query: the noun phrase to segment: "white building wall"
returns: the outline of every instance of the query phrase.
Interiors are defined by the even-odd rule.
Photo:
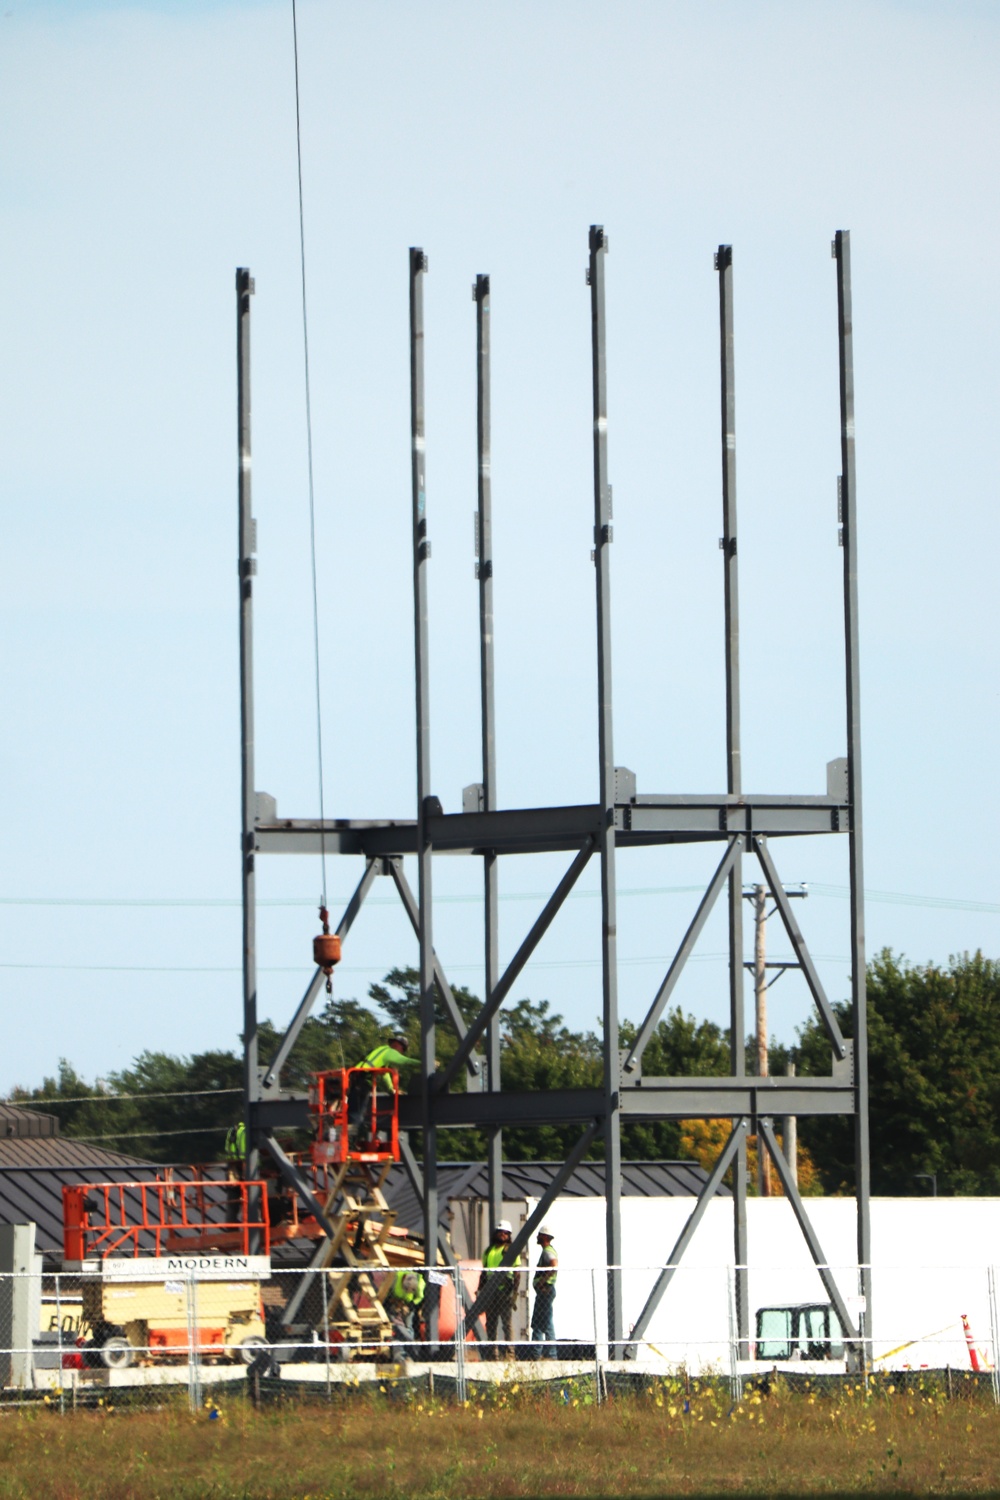
[[[1000,1259],[1000,1198],[903,1199],[875,1198],[871,1203],[875,1358],[903,1344],[911,1344],[886,1364],[969,1367],[969,1356],[960,1317],[967,1314],[976,1343],[989,1354],[990,1329],[986,1267]],[[670,1358],[697,1367],[729,1368],[732,1200],[713,1200],[648,1330],[647,1340]],[[560,1278],[556,1309],[557,1338],[593,1341],[595,1292],[598,1342],[607,1337],[605,1282],[596,1269],[604,1266],[604,1199],[563,1197],[547,1213],[560,1256]],[[761,1305],[827,1299],[787,1199],[748,1200],[750,1315]],[[629,1198],[622,1198],[623,1295],[626,1330],[634,1323],[693,1206],[694,1198]],[[847,1198],[813,1198],[806,1201],[810,1219],[846,1298],[858,1295],[854,1201]]]

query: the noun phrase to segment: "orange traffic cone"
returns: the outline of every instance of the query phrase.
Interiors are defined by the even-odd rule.
[[[966,1342],[968,1347],[971,1366],[974,1372],[980,1372],[982,1368],[980,1353],[975,1345],[967,1316],[963,1312],[961,1319]]]

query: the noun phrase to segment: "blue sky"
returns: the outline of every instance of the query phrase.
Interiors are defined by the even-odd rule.
[[[749,790],[821,792],[826,761],[844,750],[836,475],[839,468],[833,230],[853,231],[869,944],[926,961],[998,943],[996,502],[998,13],[988,4],[822,4],[322,4],[300,0],[302,119],[315,442],[327,809],[341,816],[410,816],[413,804],[406,247],[426,248],[433,782],[447,810],[479,775],[477,613],[471,520],[475,503],[474,274],[492,274],[499,788],[507,806],[592,800],[597,776],[588,381],[587,225],[607,226],[616,755],[650,792],[724,787],[716,245],[734,244],[745,780]],[[289,816],[317,811],[290,4],[48,5],[0,5],[0,486],[6,571],[0,595],[5,858],[0,880],[0,980],[12,1031],[0,1084],[31,1083],[65,1054],[89,1076],[124,1064],[145,1045],[184,1052],[233,1043],[239,1028],[238,763],[233,268],[253,269],[254,479],[261,548],[257,598],[258,782]],[[713,863],[712,852],[641,851],[620,859],[623,1014],[644,1012]],[[314,861],[274,859],[262,869],[262,1012],[282,1019],[307,979],[319,874]],[[589,1026],[600,1011],[595,867],[517,988]],[[838,839],[781,848],[782,876],[814,887],[799,914],[833,995],[847,989],[846,852]],[[478,988],[477,869],[438,861],[438,950],[454,979]],[[416,951],[404,920],[382,887],[348,944],[337,986],[350,995]],[[503,954],[509,957],[563,865],[540,857],[504,865]],[[678,998],[698,1014],[725,1015],[724,933],[707,930]],[[806,1013],[805,989],[791,976],[772,991],[773,1028],[789,1038]],[[346,860],[329,885],[345,896],[359,873]]]

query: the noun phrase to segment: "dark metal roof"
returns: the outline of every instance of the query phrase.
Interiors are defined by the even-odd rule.
[[[55,1115],[32,1109],[9,1104],[0,1104],[0,1138],[14,1138],[18,1139],[46,1137],[56,1137],[59,1133],[59,1120]]]
[[[688,1161],[654,1161],[650,1162],[625,1162],[622,1166],[622,1195],[631,1197],[698,1196],[707,1181],[707,1173],[696,1163]],[[438,1183],[441,1223],[448,1224],[449,1201],[453,1198],[486,1198],[488,1194],[487,1167],[483,1162],[469,1163],[438,1163]],[[558,1162],[504,1163],[502,1197],[508,1201],[541,1197],[563,1164]],[[384,1188],[387,1201],[397,1212],[397,1223],[420,1225],[422,1209],[403,1166],[392,1168]],[[562,1189],[562,1197],[603,1197],[605,1192],[605,1165],[603,1161],[582,1162]],[[725,1187],[719,1189],[720,1196],[731,1196]]]
[[[50,1167],[0,1167],[0,1224],[33,1222],[37,1225],[36,1248],[50,1258],[61,1258],[63,1241],[62,1224],[62,1187],[101,1182],[151,1181],[155,1179],[157,1168],[142,1163],[114,1166],[98,1160],[87,1165]]]
[[[0,1163],[0,1224],[35,1222],[37,1226],[36,1246],[52,1261],[62,1256],[62,1186],[104,1182],[153,1182],[165,1168],[107,1152],[62,1138],[56,1140],[12,1143],[59,1158],[53,1162],[10,1166]],[[708,1176],[695,1162],[623,1162],[623,1196],[697,1196]],[[438,1178],[442,1223],[448,1224],[450,1199],[487,1197],[486,1163],[439,1163]],[[503,1197],[508,1201],[541,1197],[562,1163],[505,1163],[503,1174]],[[402,1164],[391,1169],[384,1188],[388,1203],[397,1213],[397,1224],[420,1227],[423,1211]],[[594,1160],[578,1167],[562,1190],[566,1197],[599,1197],[604,1195],[604,1162]],[[275,1252],[278,1260],[298,1260],[302,1254],[299,1246],[287,1246]],[[191,1168],[177,1167],[172,1170],[179,1179],[189,1176]],[[720,1195],[729,1196],[727,1188],[720,1188]]]
[[[138,1159],[118,1152],[105,1150],[85,1142],[75,1141],[68,1137],[0,1138],[0,1168],[36,1167],[41,1168],[130,1166]]]

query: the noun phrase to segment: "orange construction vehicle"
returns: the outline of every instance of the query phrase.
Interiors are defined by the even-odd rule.
[[[245,1356],[263,1340],[258,1280],[270,1276],[270,1251],[277,1245],[326,1240],[325,1253],[313,1261],[317,1274],[327,1280],[322,1330],[316,1322],[317,1308],[286,1307],[281,1328],[317,1329],[324,1337],[375,1354],[392,1340],[392,1327],[384,1306],[397,1267],[422,1266],[427,1255],[421,1242],[399,1227],[382,1191],[391,1166],[400,1160],[398,1117],[398,1072],[389,1066],[325,1070],[312,1076],[307,1099],[311,1144],[290,1157],[322,1209],[323,1225],[274,1174],[259,1181],[225,1180],[197,1174],[192,1182],[166,1178],[149,1183],[101,1184],[64,1188],[64,1251],[67,1268],[80,1268],[90,1289],[85,1295],[85,1311],[104,1363],[130,1364],[138,1349],[182,1352],[191,1342],[191,1328],[184,1322],[183,1287],[173,1288],[176,1276],[216,1281],[215,1269],[245,1261],[254,1290],[245,1294],[231,1278],[232,1308],[223,1307],[214,1285],[198,1295],[198,1349],[207,1350],[243,1349]],[[202,1327],[202,1310],[212,1310],[212,1326]],[[164,1282],[173,1289],[164,1302]]]
[[[109,1183],[64,1187],[64,1267],[81,1272],[82,1316],[94,1362],[116,1370],[158,1356],[190,1357],[191,1352],[249,1362],[266,1342],[260,1282],[270,1277],[268,1205],[265,1183],[161,1180],[149,1182]]]

